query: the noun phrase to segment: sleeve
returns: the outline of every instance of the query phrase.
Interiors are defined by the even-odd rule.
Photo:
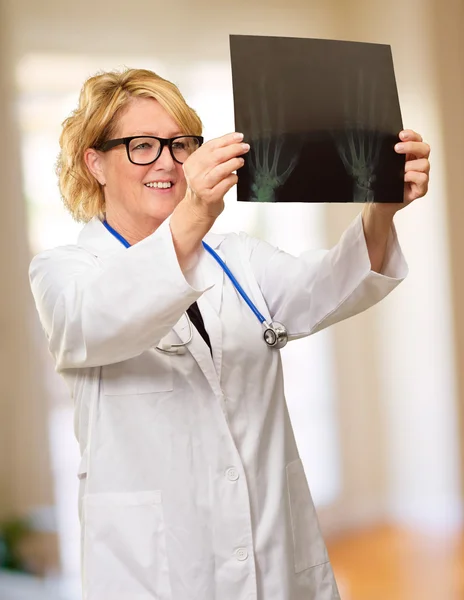
[[[165,222],[155,233],[128,249],[123,248],[100,261],[86,250],[77,246],[62,247],[39,254],[32,260],[29,271],[31,287],[41,323],[47,337],[50,351],[54,358],[57,370],[106,365],[134,357],[157,344],[173,327],[187,308],[212,286],[201,274],[194,263],[185,277],[178,263],[168,222]]]
[[[387,296],[407,276],[408,268],[399,244],[395,227],[391,229],[387,245],[386,256],[381,274],[372,271],[361,218],[359,214],[342,236],[338,244],[328,251],[308,251],[297,257],[288,254],[262,241],[252,240],[249,252],[252,268],[273,320],[283,323],[294,339],[312,334],[369,308]]]

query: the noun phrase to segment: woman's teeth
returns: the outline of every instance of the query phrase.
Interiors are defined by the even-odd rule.
[[[145,184],[145,186],[153,188],[163,188],[161,189],[169,188],[173,185],[172,184],[171,182],[152,182]]]

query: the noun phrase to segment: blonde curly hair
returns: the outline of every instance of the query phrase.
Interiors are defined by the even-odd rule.
[[[110,139],[116,127],[119,116],[133,97],[155,98],[180,126],[183,133],[193,135],[202,135],[202,123],[195,111],[189,107],[176,85],[149,70],[128,68],[122,71],[115,71],[99,73],[86,80],[80,94],[78,108],[63,122],[60,140],[60,150],[56,169],[59,180],[59,188],[65,205],[76,221],[87,222],[95,216],[102,218],[105,212],[105,198],[103,188],[90,172],[85,164],[84,153],[89,148],[95,148],[105,140]]]

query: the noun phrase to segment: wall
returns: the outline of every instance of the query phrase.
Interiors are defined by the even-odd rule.
[[[341,409],[348,423],[352,422],[349,411],[365,411],[364,417],[358,414],[355,419],[364,422],[352,436],[357,436],[357,459],[349,452],[360,481],[370,476],[379,494],[385,493],[386,516],[397,520],[438,527],[451,526],[462,520],[462,499],[459,486],[460,465],[458,449],[459,431],[456,425],[459,403],[458,389],[462,382],[462,338],[464,331],[453,315],[453,279],[455,292],[459,294],[459,268],[451,263],[451,256],[458,256],[452,245],[462,244],[462,234],[457,234],[464,215],[458,192],[462,178],[457,167],[459,154],[454,153],[454,169],[448,168],[449,146],[461,137],[455,128],[460,125],[457,107],[464,97],[449,76],[446,82],[442,74],[460,71],[453,51],[464,25],[458,2],[440,3],[433,0],[390,1],[387,5],[381,1],[359,0],[355,3],[339,3],[339,38],[390,44],[392,48],[404,125],[422,133],[433,149],[432,160],[433,168],[429,195],[396,217],[397,228],[411,271],[405,283],[391,296],[369,314],[341,325],[336,332],[342,368],[349,372],[346,382],[342,371],[339,378]],[[342,215],[351,210],[332,205],[328,212],[328,228],[335,240],[343,225]],[[353,388],[357,370],[349,347],[360,335],[365,353],[355,357],[361,366],[357,375],[363,380],[358,389]],[[376,472],[361,472],[362,463],[378,467]],[[445,29],[444,21],[455,24],[455,29]],[[450,122],[447,130],[444,125],[447,115]],[[451,221],[456,235],[455,241],[450,226]],[[441,13],[441,27],[437,19],[437,13]],[[461,354],[455,354],[456,342]],[[372,449],[375,457],[368,457]]]
[[[460,33],[464,28],[462,5],[456,0],[448,0],[445,11],[437,0],[355,1],[334,0],[322,3],[304,0],[245,2],[241,0],[218,10],[218,2],[177,2],[174,13],[170,5],[140,0],[119,5],[116,12],[103,2],[62,3],[55,0],[39,3],[28,0],[19,0],[11,7],[10,26],[2,20],[3,29],[12,33],[6,57],[9,96],[11,101],[13,61],[30,52],[42,52],[115,57],[156,56],[165,65],[168,78],[170,65],[188,74],[190,61],[228,61],[228,33],[239,33],[334,38],[392,43],[405,124],[422,132],[434,147],[432,187],[428,198],[397,217],[398,230],[412,271],[409,280],[379,307],[334,328],[338,411],[342,456],[343,488],[339,503],[321,515],[326,529],[363,524],[390,517],[411,519],[421,501],[420,523],[438,523],[443,506],[452,506],[457,520],[460,509],[455,419],[464,384],[464,317],[451,309],[461,307],[464,293],[459,260],[464,254],[462,191],[463,85]],[[8,207],[2,226],[2,270],[11,286],[0,310],[5,327],[3,372],[14,377],[2,377],[4,388],[2,414],[14,427],[4,426],[0,439],[11,448],[11,432],[21,442],[29,424],[42,448],[45,443],[44,400],[32,392],[28,369],[35,369],[26,324],[30,303],[24,272],[27,261],[24,220],[19,192],[19,173],[2,157],[1,165]],[[14,483],[16,497],[28,503],[32,490],[40,502],[49,500],[50,489],[41,473],[47,473],[45,454],[34,452],[22,455],[20,442],[14,460],[0,466],[5,477]],[[329,243],[335,242],[359,207],[334,205],[325,208],[325,233]],[[20,484],[10,469],[14,463],[23,478]]]
[[[25,214],[22,196],[18,131],[16,126],[13,63],[11,50],[13,30],[11,16],[2,4],[3,12],[0,16],[0,129],[2,133],[2,142],[0,146],[0,179],[2,183],[2,216],[0,234],[0,271],[3,283],[0,298],[0,516],[26,512],[32,507],[50,504],[53,498],[50,476],[47,442],[47,407],[45,394],[41,385],[40,366],[37,362],[34,347],[33,307],[28,284],[27,271],[29,260]]]
[[[464,310],[464,269],[463,265],[464,253],[464,168],[464,38],[462,34],[464,30],[464,3],[460,0],[448,0],[445,11],[441,3],[435,2],[432,16],[434,24],[434,46],[437,58],[436,72],[437,84],[436,96],[442,108],[441,127],[444,143],[442,149],[443,153],[444,191],[448,201],[447,222],[450,274],[452,297],[454,340],[454,362],[456,369],[457,404],[461,445],[461,465],[464,465]],[[437,314],[437,320],[441,322],[441,315]],[[464,493],[464,477],[462,477],[463,491]]]

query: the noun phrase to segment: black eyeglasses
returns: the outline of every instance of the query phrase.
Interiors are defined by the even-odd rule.
[[[204,140],[203,136],[177,136],[169,139],[152,136],[133,136],[109,140],[97,146],[98,150],[105,152],[119,145],[125,145],[129,161],[136,165],[148,165],[156,161],[162,153],[164,147],[168,146],[173,159],[180,164],[183,164],[191,154],[203,144]]]

